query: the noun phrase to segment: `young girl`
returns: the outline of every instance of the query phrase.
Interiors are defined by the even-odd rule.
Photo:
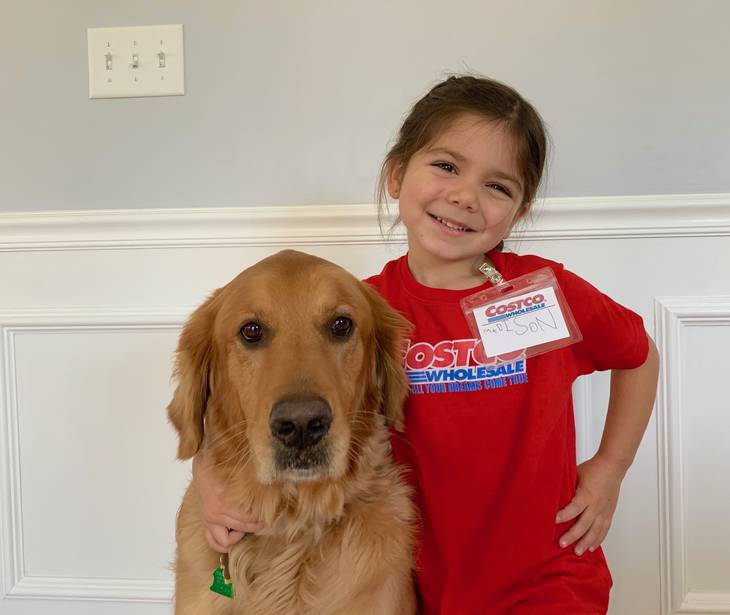
[[[383,165],[379,184],[381,199],[386,191],[399,202],[400,218],[407,231],[408,252],[367,281],[415,325],[405,358],[413,390],[406,407],[406,434],[393,438],[394,457],[408,468],[422,517],[417,563],[417,582],[424,614],[562,615],[603,613],[607,610],[611,578],[600,546],[610,526],[623,478],[634,457],[650,415],[657,385],[658,354],[638,315],[616,303],[558,263],[535,256],[502,252],[502,245],[515,223],[527,214],[538,189],[546,155],[546,132],[536,110],[509,86],[488,79],[460,75],[438,84],[413,107]],[[472,370],[470,380],[449,386],[424,386],[422,375],[494,363],[471,332],[459,300],[493,285],[480,270],[484,264],[497,270],[507,281],[548,266],[554,273],[581,332],[582,341],[530,358],[495,378],[494,371]],[[577,376],[612,369],[610,404],[598,454],[577,468],[571,387]],[[211,477],[201,455],[194,462],[194,475],[206,510],[209,544],[222,553],[258,524],[243,511],[226,510],[222,490]]]

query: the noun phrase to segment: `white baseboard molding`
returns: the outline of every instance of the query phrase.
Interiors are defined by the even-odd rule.
[[[7,598],[61,600],[94,600],[108,602],[172,603],[173,582],[168,580],[130,579],[106,579],[51,577],[22,577],[7,594]]]

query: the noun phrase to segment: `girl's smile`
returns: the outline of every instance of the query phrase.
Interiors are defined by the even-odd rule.
[[[465,232],[474,232],[474,230],[468,227],[455,222],[432,214],[427,214],[443,228],[443,231],[454,236],[458,236]]]

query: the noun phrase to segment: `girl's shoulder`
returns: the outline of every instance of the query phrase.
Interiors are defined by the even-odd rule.
[[[558,283],[582,335],[582,341],[570,347],[577,360],[580,374],[588,374],[595,370],[616,369],[630,369],[641,365],[646,358],[648,351],[647,337],[642,317],[632,310],[620,304],[580,276],[568,269],[561,263],[534,255],[520,255],[505,252],[495,258],[495,266],[500,260],[504,268],[503,276],[512,278],[549,266],[554,272]]]

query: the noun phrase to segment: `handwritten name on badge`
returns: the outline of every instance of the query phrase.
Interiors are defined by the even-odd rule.
[[[544,288],[482,306],[473,312],[486,353],[491,357],[569,337],[570,333],[553,288],[549,286]]]

